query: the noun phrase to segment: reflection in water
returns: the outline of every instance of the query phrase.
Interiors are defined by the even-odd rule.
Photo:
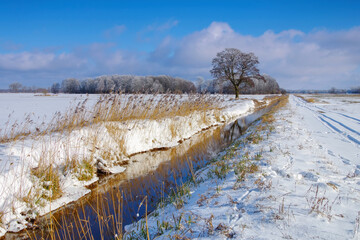
[[[91,238],[98,239],[114,239],[115,233],[121,233],[123,226],[129,224],[145,215],[145,207],[138,207],[146,197],[148,211],[154,210],[156,204],[184,182],[191,178],[191,170],[195,170],[205,166],[214,155],[226,147],[243,134],[244,130],[254,121],[270,109],[266,108],[239,119],[231,124],[215,127],[200,133],[185,141],[176,147],[169,149],[143,153],[132,156],[128,163],[126,171],[120,174],[102,177],[92,188],[92,192],[77,202],[66,206],[52,215],[57,230],[54,238],[67,239]],[[44,236],[44,231],[35,230],[32,234],[39,236]],[[7,239],[21,236],[8,234]]]

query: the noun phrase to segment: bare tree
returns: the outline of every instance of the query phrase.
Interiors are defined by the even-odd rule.
[[[224,51],[217,53],[216,57],[212,61],[212,70],[210,71],[214,78],[219,82],[230,81],[234,88],[236,100],[239,96],[239,87],[242,83],[250,86],[254,86],[254,82],[253,79],[260,79],[265,81],[263,77],[261,76],[257,67],[259,63],[258,58],[252,53],[244,53],[237,49],[233,48],[226,48]]]
[[[53,85],[51,87],[51,92],[55,94],[59,93],[60,91],[60,84],[58,83],[53,83]]]
[[[9,86],[10,91],[13,92],[20,92],[18,91],[22,88],[22,84],[21,84],[17,82],[13,82],[15,83],[11,83]]]

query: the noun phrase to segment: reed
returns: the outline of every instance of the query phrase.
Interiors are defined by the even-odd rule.
[[[224,98],[219,95],[190,94],[186,95],[161,94],[146,95],[148,94],[134,94],[130,95],[118,94],[102,94],[93,106],[88,107],[89,97],[81,102],[72,105],[63,113],[59,112],[55,113],[51,120],[46,124],[43,123],[39,124],[31,118],[32,113],[26,115],[23,122],[11,122],[11,115],[9,115],[8,120],[0,131],[0,143],[5,143],[26,138],[45,135],[57,132],[62,133],[68,133],[76,129],[104,122],[109,122],[113,121],[120,122],[130,120],[142,120],[146,119],[155,120],[180,116],[187,116],[197,111],[201,112],[221,109],[220,105]]]

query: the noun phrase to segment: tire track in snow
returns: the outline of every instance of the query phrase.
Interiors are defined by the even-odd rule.
[[[328,127],[352,142],[358,145],[360,145],[360,140],[359,140],[351,135],[348,131],[349,131],[356,134],[360,136],[360,132],[359,132],[348,126],[340,120],[336,120],[326,115],[326,112],[330,113],[334,113],[351,119],[357,121],[357,120],[358,119],[347,116],[347,115],[335,112],[324,109],[317,106],[313,106],[308,103],[304,100],[298,97],[295,98],[295,99],[298,105],[305,108],[309,110],[323,123]],[[319,113],[316,109],[320,109],[324,112],[323,113]],[[325,118],[329,119],[327,120],[323,119]]]
[[[342,131],[333,125],[332,124],[321,117],[319,115],[318,119],[324,123],[329,127],[339,133],[342,133]]]
[[[350,131],[358,135],[360,135],[360,132],[357,131],[349,127],[341,122],[338,121],[324,114],[321,114],[322,116],[336,123]]]
[[[333,112],[343,116],[356,121],[359,125],[360,123],[360,119],[355,118],[341,113]]]
[[[320,110],[321,111],[327,112],[330,113],[334,113],[347,118],[352,120],[358,124],[360,124],[360,119],[347,115],[343,113],[335,112],[337,111],[330,110],[317,106],[312,106]]]
[[[360,124],[360,119],[347,115],[343,113],[335,112],[337,111],[330,110],[317,106],[311,106],[318,109],[321,111],[332,113],[334,113],[342,116],[352,120],[356,122],[358,124]],[[306,104],[309,104],[306,101],[298,97],[296,97],[298,101],[296,102],[301,102],[302,104],[306,106]],[[308,107],[307,108],[311,110],[313,110]]]
[[[360,141],[348,134],[342,131],[336,127],[332,124],[321,117],[318,117],[320,120],[321,121],[326,124],[326,125],[340,134],[345,136],[351,141],[359,145],[360,145]]]
[[[360,124],[360,119],[350,116],[349,116],[345,114],[330,110],[325,109],[317,106],[314,106],[319,109],[320,109],[320,110],[325,112],[334,113],[347,118],[352,120],[353,121],[358,124]]]

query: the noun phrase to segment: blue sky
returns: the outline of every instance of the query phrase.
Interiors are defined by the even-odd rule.
[[[360,1],[221,1],[203,0],[162,1],[14,1],[0,1],[0,88],[6,88],[12,82],[17,81],[28,86],[49,86],[54,82],[59,82],[68,77],[84,78],[110,74],[122,74],[151,75],[164,74],[183,77],[190,80],[195,80],[199,77],[210,79],[211,59],[220,51],[227,47],[234,47],[246,52],[254,52],[260,59],[260,71],[276,78],[282,87],[289,89],[320,89],[333,87],[344,88],[360,85]]]

